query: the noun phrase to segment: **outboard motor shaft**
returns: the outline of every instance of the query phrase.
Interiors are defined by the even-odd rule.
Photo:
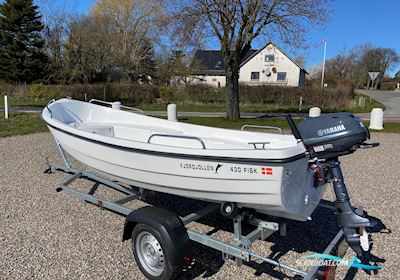
[[[328,163],[328,170],[330,174],[330,178],[336,197],[335,205],[338,224],[343,229],[347,243],[356,253],[359,258],[363,259],[366,252],[369,252],[369,245],[366,247],[362,246],[361,238],[364,233],[364,228],[371,226],[369,219],[361,216],[354,211],[351,205],[350,200],[344,180],[340,165],[339,159],[334,159]],[[367,236],[363,238],[369,238]]]
[[[361,147],[376,147],[378,143],[370,144],[364,142],[370,138],[370,133],[359,118],[349,113],[337,113],[335,114],[328,114],[317,117],[304,119],[297,127],[289,115],[287,118],[288,123],[296,139],[303,142],[310,155],[310,159],[315,162],[323,168],[325,176],[324,180],[332,184],[336,197],[335,206],[338,225],[343,229],[346,240],[349,245],[356,253],[358,257],[364,261],[368,255],[369,251],[368,237],[364,227],[371,227],[369,219],[362,216],[363,213],[357,213],[351,205],[338,157],[344,155],[351,154]]]

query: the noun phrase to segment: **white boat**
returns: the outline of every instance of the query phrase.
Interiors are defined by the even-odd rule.
[[[124,111],[118,106],[111,108],[69,99],[61,99],[52,102],[43,110],[42,117],[55,139],[63,156],[65,151],[79,161],[90,167],[108,174],[120,181],[136,187],[191,198],[221,203],[221,214],[234,219],[235,225],[242,222],[241,208],[252,209],[259,213],[285,218],[303,221],[307,220],[319,203],[325,191],[326,184],[331,183],[336,197],[334,204],[335,214],[342,233],[349,245],[363,262],[368,262],[370,255],[369,236],[365,228],[373,226],[361,209],[351,205],[338,157],[350,154],[361,148],[377,147],[379,143],[366,143],[371,134],[359,118],[349,113],[339,113],[305,118],[297,127],[289,115],[287,119],[292,135],[222,129],[165,120]],[[65,166],[59,169],[75,174],[58,190],[65,190],[99,205],[104,205],[128,216],[142,215],[128,208],[113,208],[118,204],[101,200],[90,195],[71,190],[66,186],[84,174],[72,169],[65,161]],[[212,239],[193,233],[192,239],[205,245],[213,243]],[[110,186],[115,183],[99,178]],[[158,215],[166,217],[161,210],[157,210]],[[239,226],[235,226],[235,237],[238,233]],[[129,237],[133,228],[128,227]]]
[[[305,146],[292,135],[223,129],[171,121],[70,99],[60,99],[48,105],[42,112],[42,117],[55,139],[68,154],[88,166],[114,176],[119,180],[140,188],[203,200],[219,202],[234,202],[240,208],[250,208],[264,214],[304,221],[310,216],[320,201],[325,190],[324,183],[315,188],[314,173],[309,167]]]

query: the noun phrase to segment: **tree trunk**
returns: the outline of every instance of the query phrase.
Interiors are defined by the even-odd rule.
[[[227,118],[233,120],[239,119],[240,117],[239,104],[239,81],[238,83],[239,75],[239,65],[227,65],[226,72],[226,93],[227,103],[226,101],[227,109]]]

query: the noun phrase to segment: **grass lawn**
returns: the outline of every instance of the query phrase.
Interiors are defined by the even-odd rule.
[[[294,112],[299,112],[297,108],[288,106],[274,105],[253,105],[243,104],[239,106],[242,113],[271,113]],[[177,104],[178,110],[182,112],[225,112],[226,110],[225,105],[215,104],[197,104],[183,103],[181,104]],[[166,111],[167,104],[142,104],[135,107],[137,107],[145,111]],[[308,112],[308,108],[304,108],[301,112]]]
[[[30,97],[25,98],[23,97],[8,97],[8,102],[9,106],[22,106],[39,107],[43,107],[47,105],[49,101],[50,100],[44,99],[37,99]],[[1,96],[0,101],[0,106],[4,106],[4,98],[5,97]]]
[[[263,113],[268,112],[272,113],[285,112],[299,112],[297,107],[284,106],[272,105],[241,105],[240,108],[241,112],[248,113]],[[224,105],[218,104],[203,104],[183,103],[178,105],[179,111],[196,112],[223,112],[227,109]],[[23,106],[42,107],[46,106],[49,100],[45,99],[23,98],[10,98],[9,96],[8,100],[9,106]],[[143,104],[137,105],[123,104],[125,105],[135,107],[145,111],[166,111],[167,105],[169,104],[157,103],[153,103],[151,104]],[[0,106],[4,106],[4,99],[0,97]],[[307,112],[309,108],[305,108],[301,111]]]
[[[373,99],[368,96],[358,93],[356,93],[356,96],[355,101],[356,107],[352,108],[349,108],[349,112],[358,113],[369,113],[371,112],[373,108],[381,108],[384,110],[385,110],[385,106],[381,103]],[[362,107],[358,107],[358,105],[360,97],[365,97],[365,107],[361,108]]]
[[[4,119],[3,113],[0,118],[0,137],[4,137],[17,135],[21,135],[39,132],[43,132],[48,131],[47,127],[45,126],[38,113],[11,113],[8,120]],[[180,118],[179,121],[189,123],[224,128],[239,129],[246,124],[263,125],[276,126],[284,129],[288,129],[288,126],[285,120],[277,119],[242,119],[233,121],[222,118],[215,118],[190,117],[186,118]],[[400,123],[385,123],[383,132],[400,133]],[[369,122],[364,122],[367,127]]]
[[[0,137],[5,137],[9,136],[29,134],[39,132],[49,131],[40,117],[40,114],[36,113],[12,113],[9,115],[9,119],[5,120],[3,112],[1,112],[0,123]]]
[[[400,133],[400,123],[397,123],[393,122],[391,123],[384,123],[384,130],[378,132],[396,133]],[[363,123],[367,124],[369,123],[365,122]],[[370,130],[373,131],[375,130]]]
[[[300,109],[296,106],[294,107],[288,106],[265,104],[256,105],[242,104],[240,107],[240,111],[244,113],[298,113]],[[381,108],[385,111],[385,106],[373,99],[365,95],[356,92],[356,96],[354,102],[355,105],[351,107],[345,108],[340,111],[345,111],[355,113],[370,113],[373,108]],[[190,104],[184,103],[182,104],[178,104],[178,110],[182,112],[224,112],[226,109],[224,105],[214,104]],[[167,104],[142,104],[137,106],[139,108],[145,111],[165,111]],[[365,108],[358,107],[359,97],[365,97]],[[304,106],[301,112],[308,112],[311,106]],[[325,113],[329,112],[323,109],[321,110]]]
[[[299,112],[298,107],[284,106],[280,105],[264,104],[257,105],[242,104],[240,107],[241,112],[246,113],[277,113],[290,112],[295,113]],[[343,111],[347,111],[355,113],[367,113],[371,112],[372,108],[381,108],[385,109],[384,105],[366,96],[358,93],[354,102],[355,106],[354,107],[344,108]],[[178,110],[182,112],[224,112],[226,109],[224,105],[218,104],[204,104],[186,103],[178,104]],[[29,97],[27,98],[9,98],[9,106],[25,106],[42,107],[46,106],[49,100],[45,99],[37,99]],[[146,111],[166,111],[167,104],[154,103],[152,104],[142,104],[132,107],[136,107]],[[365,106],[364,108],[357,107],[360,96],[364,96],[366,97]],[[302,112],[308,112],[309,108],[307,106],[302,108]],[[4,99],[0,97],[0,106],[4,106]],[[327,112],[323,108],[322,112]],[[128,103],[123,105],[129,105]]]

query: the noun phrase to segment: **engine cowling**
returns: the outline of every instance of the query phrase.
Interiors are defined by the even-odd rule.
[[[313,151],[314,156],[321,158],[332,158],[352,153],[364,143],[370,136],[368,129],[365,127],[360,118],[357,117],[350,113],[335,113],[331,114],[325,114],[318,117],[308,117],[301,122],[297,127],[304,144],[308,150]]]

